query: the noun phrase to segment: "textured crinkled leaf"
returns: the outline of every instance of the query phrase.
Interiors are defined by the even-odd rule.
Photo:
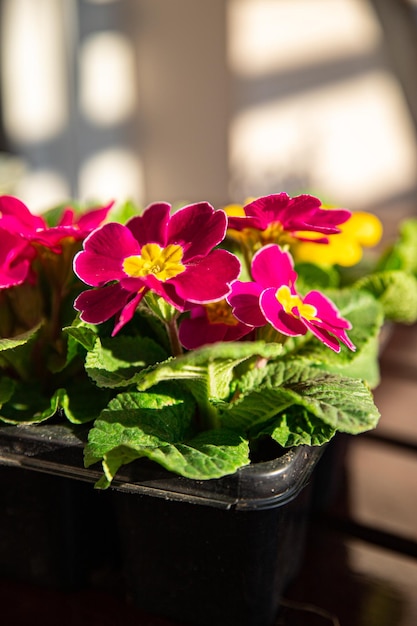
[[[252,433],[252,438],[268,435],[282,446],[287,447],[302,445],[311,445],[313,446],[322,445],[330,440],[335,433],[335,429],[330,426],[318,418],[303,407],[293,405],[279,414],[277,418],[265,425],[257,432]]]
[[[122,335],[114,338],[96,338],[94,348],[87,353],[85,364],[87,373],[96,383],[100,387],[116,388],[130,385],[135,378],[138,371],[154,363],[165,360],[167,355],[161,346],[150,338],[137,336],[131,337]]]
[[[38,386],[34,384],[30,385],[26,383],[18,383],[15,387],[14,392],[0,410],[0,420],[7,423],[14,424],[21,424],[40,423],[50,418],[55,415],[60,405],[60,390],[56,391],[51,398],[44,397],[40,392]]]
[[[85,451],[85,462],[87,466],[100,460],[113,449],[126,444],[132,449],[140,450],[144,447],[152,447],[171,442],[182,441],[189,435],[191,424],[195,409],[195,402],[188,393],[174,385],[164,385],[154,392],[127,392],[118,394],[101,413],[89,433],[89,439]]]
[[[297,283],[297,288],[300,293],[305,293],[314,289],[319,289],[319,290],[338,287],[340,280],[339,272],[333,267],[326,267],[306,262],[301,263],[296,263],[295,268],[298,274]]]
[[[93,421],[97,418],[108,403],[110,399],[110,394],[109,390],[100,389],[86,378],[79,380],[69,380],[65,389],[59,389],[59,407],[69,421],[75,424],[80,424]]]
[[[216,478],[233,472],[249,462],[249,451],[248,442],[235,432],[221,429],[206,431],[190,438],[191,426],[195,408],[195,404],[191,397],[175,385],[165,386],[156,393],[139,392],[129,393],[122,393],[115,397],[101,414],[90,431],[88,443],[85,449],[85,465],[89,466],[101,460],[103,465],[104,475],[97,485],[102,488],[108,486],[115,474],[121,466],[137,458],[146,457],[158,463],[170,471],[192,478],[203,479]]]
[[[63,328],[63,332],[80,344],[87,350],[92,350],[96,342],[97,336],[97,330],[95,326],[83,323],[78,320],[72,324],[74,325]]]
[[[150,368],[139,373],[135,379],[139,389],[145,390],[163,380],[181,379],[186,380],[199,379],[204,382],[207,390],[207,396],[214,398],[225,398],[229,393],[234,369],[246,360],[257,357],[271,358],[282,353],[282,345],[273,343],[260,342],[229,342],[213,344],[187,353]]]
[[[248,442],[235,432],[223,429],[216,429],[203,432],[196,437],[182,444],[165,446],[149,451],[148,458],[157,462],[168,470],[186,477],[201,480],[217,478],[233,473],[241,467],[249,463],[249,447]]]
[[[1,376],[0,381],[0,407],[11,399],[15,391],[16,387],[16,381],[6,376]]]
[[[0,338],[0,351],[10,350],[25,344],[33,338],[37,333],[42,324],[40,324],[26,332],[11,338]]]
[[[6,386],[3,378],[0,384],[0,393],[3,400],[3,405],[0,410],[0,419],[6,423],[19,424],[40,423],[51,418],[60,410],[69,421],[75,424],[84,423],[95,419],[106,405],[109,399],[108,392],[99,389],[86,379],[76,378],[68,381],[67,388],[57,388],[50,398],[41,393],[39,385],[12,381],[13,387],[9,382]]]
[[[382,257],[378,265],[378,269],[383,270],[400,270],[417,275],[417,218],[410,218],[405,220],[400,224],[399,231],[399,235],[397,240],[386,252]]]
[[[263,372],[262,382],[240,395],[236,394],[236,400],[228,404],[224,403],[218,407],[220,423],[224,426],[247,430],[258,424],[266,423],[273,418],[278,419],[280,414],[295,406],[301,407],[303,414],[307,411],[313,417],[322,421],[333,429],[351,433],[356,433],[373,428],[378,420],[379,414],[368,386],[361,380],[325,373],[314,367],[308,367],[303,360],[294,360],[267,364]]]
[[[346,377],[356,378],[364,380],[372,390],[380,384],[380,369],[378,356],[380,349],[380,345],[379,336],[375,336],[370,335],[368,339],[354,357],[348,361],[337,362],[336,360],[326,363],[317,364],[318,368],[324,371],[335,374],[339,374]]]
[[[139,458],[145,457],[156,462],[169,471],[191,479],[206,480],[217,478],[233,473],[238,469],[249,463],[249,443],[233,431],[217,429],[216,430],[206,431],[194,438],[182,443],[165,443],[161,441],[159,446],[143,446],[131,448],[129,444],[125,444],[108,452],[105,456],[102,463],[104,475],[96,484],[99,489],[108,487],[121,466]]]
[[[409,324],[414,323],[417,319],[417,278],[413,275],[400,270],[380,272],[373,274],[358,281],[357,286],[370,292],[379,301],[383,308],[385,318],[391,321]]]
[[[340,353],[336,353],[330,350],[315,338],[303,344],[296,344],[298,349],[294,350],[296,359],[303,359],[306,363],[314,365],[325,371],[355,378],[362,378],[373,388],[378,384],[380,379],[378,359],[379,343],[379,338],[384,318],[382,306],[373,295],[365,291],[355,290],[342,290],[333,292],[326,292],[338,308],[342,316],[348,319],[352,325],[352,329],[348,331],[349,336],[356,347],[355,353],[342,344]]]
[[[204,428],[219,427],[216,405],[217,401],[228,398],[231,392],[231,384],[233,380],[235,369],[245,362],[251,363],[260,357],[265,358],[276,355],[282,352],[282,345],[273,343],[260,342],[236,342],[212,344],[152,367],[138,374],[135,379],[139,389],[145,390],[164,380],[181,380],[183,385],[192,393],[198,405],[201,419]]]
[[[357,434],[374,428],[378,422],[380,414],[374,403],[372,394],[368,386],[362,380],[328,374],[309,378],[291,386],[292,390],[300,395],[303,399],[302,405],[334,429],[351,434]]]
[[[275,387],[264,384],[243,396],[235,402],[218,405],[219,416],[219,420],[223,427],[245,430],[249,429],[258,422],[264,423],[275,416],[282,411],[296,402],[299,398],[289,390],[283,387]]]

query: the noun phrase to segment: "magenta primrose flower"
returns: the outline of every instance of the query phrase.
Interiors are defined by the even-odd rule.
[[[34,215],[22,201],[12,196],[5,195],[0,197],[0,289],[16,286],[28,281],[32,283],[36,283],[36,275],[33,269],[33,261],[46,250],[50,250],[57,255],[61,254],[65,245],[82,240],[95,228],[104,221],[113,203],[96,209],[92,209],[80,216],[76,215],[72,208],[65,209],[62,214],[57,226],[50,228],[44,218],[38,215]]]
[[[113,336],[132,318],[137,306],[148,291],[153,291],[178,310],[183,311],[190,309],[193,304],[205,304],[223,299],[230,292],[230,284],[240,274],[240,263],[236,256],[225,250],[214,248],[224,239],[227,226],[227,218],[224,211],[216,210],[206,201],[184,207],[170,215],[171,206],[166,203],[155,203],[149,206],[141,216],[134,217],[125,225],[114,223],[106,224],[89,235],[84,242],[84,249],[74,258],[74,271],[85,283],[98,289],[85,291],[79,295],[74,304],[84,321],[98,324],[118,315],[113,332]]]
[[[295,286],[297,275],[294,269],[291,255],[275,244],[269,244],[255,254],[252,261],[252,272],[253,282],[234,281],[232,290],[227,299],[232,307],[233,313],[243,323],[259,327],[269,323],[278,331],[284,335],[291,336],[305,335],[308,329],[327,346],[336,352],[340,352],[339,340],[354,352],[356,348],[345,332],[352,327],[349,321],[341,317],[335,305],[320,292],[313,290],[303,297],[297,293]]]
[[[10,232],[20,236],[27,241],[45,246],[58,254],[61,250],[61,241],[69,237],[77,241],[83,240],[91,231],[99,226],[106,218],[114,202],[102,207],[90,209],[80,216],[76,214],[73,208],[69,207],[64,209],[58,224],[50,228],[42,216],[32,214],[26,205],[15,196],[0,196],[0,226]]]
[[[316,243],[328,243],[327,235],[340,233],[339,225],[347,221],[351,215],[350,211],[343,209],[324,210],[321,206],[321,201],[316,197],[304,194],[291,198],[285,193],[279,193],[258,198],[243,207],[243,215],[229,217],[229,228],[238,231],[249,229],[261,231],[260,237],[262,244],[287,242],[292,238],[305,241],[312,240]],[[326,236],[319,238],[308,236],[307,232],[320,233]]]
[[[204,305],[196,305],[191,309],[189,317],[182,320],[179,329],[179,339],[182,345],[188,350],[195,349],[201,346],[218,342],[236,341],[247,335],[253,330],[253,326],[250,326],[241,322],[233,315],[231,307],[225,299],[216,302]]]
[[[30,282],[34,282],[34,276],[31,271],[31,264],[36,254],[35,249],[26,241],[19,236],[12,233],[3,228],[0,228],[0,289],[4,289],[18,285],[29,279]]]

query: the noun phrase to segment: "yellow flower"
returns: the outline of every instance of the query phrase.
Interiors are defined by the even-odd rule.
[[[382,225],[380,220],[373,214],[366,212],[358,211],[353,213],[349,220],[340,226],[341,233],[330,235],[328,244],[320,244],[309,242],[296,242],[294,246],[291,250],[296,261],[316,263],[329,266],[337,264],[345,267],[349,267],[359,263],[363,255],[362,247],[371,247],[377,245],[381,239],[382,235]]]

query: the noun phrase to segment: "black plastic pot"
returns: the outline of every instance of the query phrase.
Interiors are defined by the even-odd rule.
[[[289,450],[276,460],[250,465],[227,477],[208,481],[197,481],[175,476],[147,461],[133,463],[120,472],[111,490],[104,493],[91,492],[92,498],[98,497],[101,507],[108,508],[109,516],[91,506],[89,511],[90,525],[106,534],[104,546],[114,552],[118,546],[109,546],[112,540],[122,548],[121,556],[128,590],[137,606],[149,612],[167,617],[177,622],[194,626],[272,626],[283,592],[299,569],[310,510],[311,474],[322,452],[321,448],[303,446]],[[0,462],[61,476],[90,482],[99,478],[100,470],[82,467],[82,447],[86,432],[62,426],[40,426],[26,428],[0,427]],[[117,521],[118,533],[112,521],[106,526],[114,512]],[[79,480],[72,480],[73,485],[80,485]],[[95,536],[90,543],[98,543]]]
[[[162,498],[150,498],[146,496],[127,497],[121,493],[115,494],[127,575],[132,595],[137,605],[144,609],[192,626],[270,626],[274,622],[282,593],[297,572],[301,561],[308,518],[310,489],[305,487],[320,452],[314,448],[298,448],[276,460],[247,467],[230,477],[203,484],[193,481],[179,481],[182,493],[167,491]],[[192,492],[190,484],[197,483]]]
[[[77,475],[77,467],[82,472],[82,447],[83,436],[78,437],[71,428],[57,426],[5,427],[0,427],[0,578],[63,590],[73,590],[89,586],[100,571],[117,566],[119,554],[116,537],[107,542],[105,555],[101,549],[106,540],[107,526],[113,524],[111,516],[113,512],[108,499],[102,497],[101,493],[94,490],[92,483],[74,479]]]

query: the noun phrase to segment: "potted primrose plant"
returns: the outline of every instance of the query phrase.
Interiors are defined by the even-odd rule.
[[[85,480],[81,506],[90,507],[92,534],[102,531],[107,548],[113,533],[127,556],[125,567],[136,602],[145,609],[194,625],[272,624],[282,592],[297,569],[302,552],[311,477],[325,444],[338,432],[355,434],[374,428],[380,416],[370,391],[378,382],[378,350],[381,327],[388,320],[412,323],[417,317],[417,263],[406,267],[399,242],[389,254],[364,265],[360,262],[361,246],[377,243],[380,225],[373,215],[326,207],[311,194],[292,197],[280,192],[219,210],[204,201],[174,209],[165,202],[154,203],[141,212],[130,204],[79,210],[75,205],[55,208],[41,216],[33,215],[19,199],[7,195],[0,198],[0,407],[2,463],[65,477],[67,490]],[[84,534],[81,553],[94,561],[99,552]],[[80,506],[79,491],[66,510]]]

